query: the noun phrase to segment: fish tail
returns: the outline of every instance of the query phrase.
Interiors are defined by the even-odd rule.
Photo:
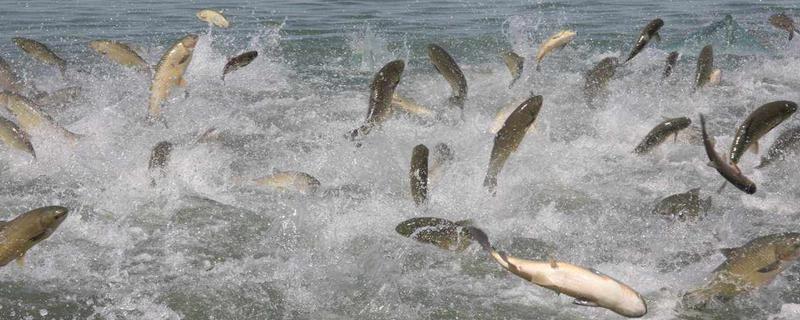
[[[476,227],[470,226],[466,227],[469,232],[471,238],[479,243],[486,251],[491,252],[494,250],[491,245],[489,241],[488,236],[480,229]]]

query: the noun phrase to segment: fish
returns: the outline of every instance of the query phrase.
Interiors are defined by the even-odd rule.
[[[224,82],[226,74],[230,73],[246,66],[250,64],[258,55],[258,51],[248,51],[230,59],[224,67],[222,77],[222,79]]]
[[[770,24],[777,28],[787,31],[789,34],[788,39],[791,41],[795,32],[797,32],[793,19],[789,17],[783,13],[778,14],[770,15],[769,20]]]
[[[725,256],[726,260],[712,271],[711,279],[707,284],[684,295],[682,301],[684,306],[694,309],[702,309],[712,300],[726,301],[743,293],[754,291],[771,283],[781,272],[789,267],[800,255],[800,233],[786,232],[787,233],[772,234],[756,238],[748,242],[741,247],[721,249],[721,253]]]
[[[161,141],[152,148],[151,155],[148,166],[149,170],[157,169],[161,169],[163,171],[169,160],[170,156],[173,146],[173,144],[167,141]]]
[[[271,175],[254,180],[254,184],[262,186],[268,186],[281,191],[293,191],[305,194],[311,194],[316,192],[319,188],[321,184],[316,178],[306,173],[297,171],[283,171],[275,170],[272,175]]]
[[[489,133],[496,134],[504,125],[508,117],[516,108],[521,102],[515,100],[505,105],[505,106],[498,110],[489,128]],[[535,129],[535,125],[531,125],[526,131],[526,133],[530,132]]]
[[[96,52],[115,62],[124,66],[134,68],[141,71],[150,73],[150,67],[146,61],[127,44],[111,40],[93,40],[89,42],[89,47]]]
[[[501,171],[510,155],[516,150],[522,141],[528,129],[536,119],[544,101],[541,95],[537,95],[527,99],[514,110],[505,122],[504,126],[499,130],[495,137],[486,176],[483,184],[493,195],[497,184],[497,176]]]
[[[726,180],[741,190],[748,194],[754,194],[756,191],[756,184],[742,174],[736,163],[728,163],[721,157],[717,153],[711,140],[708,136],[705,125],[705,120],[704,115],[700,114],[702,134],[705,150],[711,162],[711,166],[715,168]]]
[[[574,298],[574,304],[582,306],[601,307],[607,309],[625,317],[636,318],[644,316],[647,312],[647,306],[645,301],[638,292],[626,284],[595,270],[552,259],[548,261],[540,261],[518,258],[496,250],[490,243],[487,236],[481,229],[474,227],[468,227],[472,239],[481,245],[497,263],[510,272],[530,282],[560,294],[564,294]]]
[[[679,220],[684,221],[688,219],[695,220],[708,211],[711,205],[711,197],[709,196],[704,200],[700,198],[700,188],[694,188],[684,193],[680,193],[669,196],[659,201],[653,210],[653,214],[667,216],[671,218],[675,218]]]
[[[609,80],[614,76],[618,62],[616,58],[612,57],[608,57],[603,59],[585,74],[584,95],[588,106],[591,108],[595,108],[595,99],[599,97],[605,97]]]
[[[434,114],[432,110],[426,107],[422,106],[418,104],[412,100],[401,96],[396,92],[394,92],[391,103],[391,107],[395,109],[399,109],[411,114],[423,117],[430,117]]]
[[[23,89],[23,85],[22,81],[8,62],[1,57],[0,58],[0,90],[7,91],[14,93],[21,94]]]
[[[635,148],[633,153],[640,154],[648,153],[664,142],[670,135],[677,139],[678,134],[681,130],[685,129],[691,125],[691,120],[686,117],[679,117],[677,118],[667,119],[653,128]]]
[[[0,221],[0,267],[7,265],[11,261],[16,260],[21,267],[23,265],[26,253],[35,245],[51,236],[68,215],[68,209],[60,206],[48,206],[32,210],[22,214],[10,221]]]
[[[641,31],[638,39],[631,51],[625,62],[626,63],[632,59],[645,48],[645,47],[650,41],[650,40],[654,39],[660,42],[661,38],[658,32],[660,28],[664,25],[664,21],[660,18],[656,18],[648,23]]]
[[[405,64],[403,60],[394,60],[383,66],[374,76],[370,86],[370,92],[368,110],[365,122],[359,127],[350,132],[349,138],[354,141],[357,137],[366,135],[374,128],[379,126],[391,116],[393,108],[391,106],[392,101],[396,87],[400,83]]]
[[[20,37],[15,37],[11,40],[27,54],[32,57],[46,64],[57,66],[62,74],[63,76],[66,71],[66,66],[67,62],[52,51],[44,44],[34,40]]]
[[[50,93],[44,93],[34,98],[34,104],[41,106],[45,106],[49,108],[57,107],[62,108],[72,103],[82,95],[82,88],[78,86],[69,86],[71,87],[62,88]]]
[[[153,122],[161,119],[161,108],[164,101],[169,95],[172,88],[176,85],[183,87],[187,84],[183,76],[191,61],[194,49],[198,41],[198,35],[190,34],[176,41],[164,54],[155,68],[155,72],[150,89],[150,93],[147,120]]]
[[[450,251],[463,251],[470,246],[472,242],[472,238],[467,227],[471,224],[471,220],[465,220],[453,222],[445,219],[432,217],[421,217],[419,218],[413,218],[402,222],[395,227],[396,232],[403,236],[413,239],[422,243],[427,243],[432,244],[442,249]]]
[[[537,63],[536,70],[540,72],[540,66],[541,62],[545,57],[556,49],[560,49],[564,47],[572,41],[577,34],[577,33],[571,30],[563,30],[550,37],[548,40],[547,40],[541,44],[536,55],[536,61]]]
[[[695,79],[695,85],[694,90],[700,89],[708,83],[710,79],[711,74],[714,70],[713,65],[713,49],[712,45],[707,45],[702,48],[701,52],[698,58]]]
[[[766,155],[761,158],[761,163],[755,167],[757,168],[763,168],[775,161],[783,160],[789,151],[796,151],[800,145],[800,126],[796,126],[785,130],[781,133],[767,152]]]
[[[730,149],[729,157],[730,163],[737,164],[747,149],[751,149],[757,154],[759,149],[758,140],[797,111],[798,106],[795,102],[780,100],[767,103],[761,106],[751,113],[738,127]]]
[[[19,125],[23,130],[29,133],[35,130],[44,129],[61,135],[73,143],[77,141],[82,136],[72,132],[57,124],[50,115],[41,110],[41,107],[25,97],[20,95],[5,91],[0,93],[0,105],[4,105],[8,111],[12,113],[16,118]]]
[[[10,148],[25,152],[36,158],[36,155],[33,146],[30,141],[28,134],[11,121],[1,116],[0,117],[0,141]]]
[[[450,84],[452,91],[452,95],[449,99],[450,104],[458,107],[463,110],[464,104],[467,97],[467,90],[468,90],[466,78],[457,63],[447,51],[441,47],[435,44],[428,44],[427,49],[428,57],[435,68],[445,79]]]
[[[196,15],[198,19],[202,21],[207,22],[221,28],[228,28],[230,25],[229,21],[223,16],[221,11],[217,11],[210,9],[205,9],[198,11]]]
[[[524,58],[511,51],[502,54],[503,60],[509,71],[511,75],[512,79],[508,87],[511,88],[514,84],[519,78],[523,70],[524,64]]]
[[[413,148],[410,166],[409,175],[410,184],[412,197],[417,206],[423,205],[427,201],[428,187],[428,162],[429,150],[425,145],[419,144]]]
[[[721,77],[722,73],[721,69],[714,69],[709,76],[708,82],[707,85],[711,86],[715,86],[720,84],[721,82]]]
[[[663,74],[663,78],[665,78],[669,77],[672,73],[679,57],[679,53],[676,51],[672,51],[667,56],[665,69]]]

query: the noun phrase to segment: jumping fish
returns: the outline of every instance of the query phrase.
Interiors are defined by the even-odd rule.
[[[452,95],[449,100],[451,104],[460,108],[463,109],[467,94],[467,81],[462,71],[457,63],[447,51],[441,47],[435,44],[429,44],[427,48],[427,52],[430,59],[435,68],[447,81],[450,85],[452,90]]]
[[[41,128],[60,133],[71,142],[77,141],[81,136],[70,131],[59,125],[35,103],[20,95],[4,91],[0,93],[0,104],[5,105],[6,109],[15,116],[20,127],[28,133]]]
[[[704,200],[700,198],[700,188],[695,188],[683,193],[675,194],[662,199],[656,206],[653,211],[654,214],[663,215],[683,221],[687,219],[694,220],[700,217],[703,213],[707,212],[711,204],[711,197],[709,196]]]
[[[736,163],[728,163],[721,157],[717,153],[711,140],[708,136],[706,129],[704,116],[700,114],[702,134],[705,150],[711,162],[711,166],[715,168],[726,180],[741,190],[748,194],[752,194],[756,192],[756,184],[742,174]]]
[[[89,42],[89,47],[98,53],[115,62],[127,67],[131,67],[144,72],[150,72],[150,67],[144,59],[126,44],[110,40],[94,40]]]
[[[762,168],[770,164],[774,161],[783,160],[788,152],[797,150],[800,145],[800,126],[796,126],[783,131],[768,150],[766,155],[762,157],[761,162],[756,168]]]
[[[223,16],[221,11],[217,11],[209,9],[205,9],[198,11],[196,15],[198,19],[202,21],[207,22],[221,28],[228,28],[230,25],[227,19]]]
[[[503,127],[499,130],[494,139],[494,143],[487,172],[483,185],[488,188],[493,194],[497,183],[497,176],[504,166],[506,161],[509,157],[518,147],[522,141],[528,129],[536,119],[539,112],[542,106],[543,100],[541,94],[527,99],[514,110],[507,119]]]
[[[17,260],[19,265],[23,265],[25,256],[28,250],[51,235],[65,219],[68,213],[68,209],[60,206],[50,206],[36,209],[25,213],[9,221],[0,221],[0,267],[4,266],[13,260]]]
[[[679,57],[679,53],[677,51],[673,51],[671,52],[670,52],[668,56],[667,56],[665,69],[663,74],[663,78],[665,78],[669,77],[672,73]]]
[[[616,58],[612,57],[608,57],[603,59],[585,74],[584,94],[588,106],[591,108],[595,108],[595,99],[599,97],[605,98],[608,82],[614,76],[618,62]]]
[[[511,75],[512,79],[509,86],[510,89],[519,78],[523,70],[524,64],[524,58],[511,51],[502,54],[503,60],[509,71]]]
[[[694,89],[696,90],[703,87],[709,82],[711,74],[714,70],[713,65],[713,49],[712,45],[707,45],[702,48],[701,52],[698,58],[695,79],[695,85]]]
[[[410,184],[412,197],[417,206],[423,205],[427,201],[428,187],[428,160],[429,150],[425,145],[419,144],[413,148],[410,166],[409,175]]]
[[[574,304],[583,306],[600,307],[607,309],[626,317],[636,318],[644,316],[647,312],[646,303],[639,293],[629,286],[594,269],[589,269],[568,263],[554,260],[546,261],[536,261],[517,258],[498,251],[492,247],[486,234],[480,229],[473,227],[469,227],[469,233],[485,250],[489,252],[492,258],[505,269],[522,278],[537,285],[574,298]]]
[[[711,273],[711,281],[704,286],[688,293],[682,298],[685,306],[695,309],[702,309],[713,299],[728,300],[742,293],[753,291],[770,283],[795,260],[800,256],[800,233],[789,232],[764,236],[752,240],[740,247],[720,250],[727,259]]]
[[[199,40],[197,35],[190,34],[178,40],[167,50],[158,63],[150,90],[151,91],[149,101],[147,120],[151,122],[161,119],[161,108],[164,101],[168,96],[172,88],[176,85],[185,87],[187,83],[183,77],[186,70],[191,61],[194,48]]]
[[[500,109],[497,112],[489,128],[490,133],[495,134],[504,126],[505,122],[509,116],[516,108],[521,103],[517,100],[510,102]],[[531,131],[535,129],[535,125],[531,125],[526,131],[526,133]]]
[[[795,28],[793,19],[792,19],[783,13],[778,13],[780,14],[775,14],[769,17],[769,23],[778,28],[787,31],[789,35],[788,39],[791,41],[795,32],[798,30]]]
[[[550,38],[540,45],[539,49],[536,56],[536,61],[537,63],[536,70],[539,71],[541,62],[547,55],[556,49],[560,49],[564,47],[568,44],[573,40],[577,33],[573,31],[569,30],[563,30],[552,36]]]
[[[282,191],[287,190],[294,191],[306,194],[315,193],[321,185],[320,181],[307,173],[296,171],[280,171],[276,170],[272,175],[254,180],[255,185],[268,186]]]
[[[28,136],[28,134],[21,129],[15,124],[4,117],[0,116],[0,140],[7,146],[14,149],[26,152],[36,158],[35,152]]]
[[[34,98],[34,101],[36,105],[52,108],[62,108],[72,103],[80,97],[82,93],[82,88],[78,86],[73,86],[69,87],[63,88],[50,93],[44,93]]]
[[[27,54],[36,59],[44,63],[57,66],[62,74],[65,74],[66,70],[66,61],[58,56],[45,45],[35,40],[19,37],[12,38],[13,42]]]
[[[404,221],[396,226],[396,232],[406,237],[408,237],[423,243],[430,243],[442,249],[452,251],[464,251],[472,242],[468,227],[472,222],[468,220],[458,221],[454,222],[444,219],[432,217],[422,217],[420,218],[414,218]]]
[[[250,64],[258,55],[257,51],[248,51],[230,59],[224,67],[222,77],[222,79],[224,82],[226,74],[234,71],[244,67]]]
[[[154,146],[151,152],[151,156],[149,161],[148,168],[149,170],[160,169],[163,171],[165,167],[169,160],[171,151],[173,146],[171,142],[165,141],[161,141]]]
[[[351,140],[359,136],[363,136],[367,134],[375,127],[380,125],[389,118],[392,112],[391,105],[395,90],[400,81],[405,65],[404,60],[394,60],[383,66],[375,75],[370,86],[369,106],[365,123],[358,128],[352,130],[349,136]]]
[[[680,117],[666,120],[654,127],[634,149],[634,153],[639,154],[644,154],[649,152],[662,143],[671,135],[676,139],[680,131],[686,128],[691,124],[691,120],[686,117]]]
[[[798,105],[791,101],[774,101],[763,105],[751,113],[737,129],[730,151],[730,162],[737,165],[745,151],[751,148],[756,153],[758,153],[758,140],[774,128],[792,115],[797,110]]]
[[[660,42],[661,38],[658,32],[660,28],[664,25],[664,21],[660,18],[656,18],[648,23],[641,31],[638,39],[625,62],[626,63],[636,56],[640,52],[641,52],[650,41],[652,38]]]

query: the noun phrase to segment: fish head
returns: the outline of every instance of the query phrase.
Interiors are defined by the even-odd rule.
[[[781,107],[779,111],[782,119],[786,119],[787,118],[797,111],[798,106],[797,103],[790,101],[783,101],[782,107]]]
[[[663,27],[664,23],[664,22],[661,18],[657,18],[653,20],[649,23],[651,24],[653,28],[651,29],[656,30],[657,30],[662,27]]]
[[[404,71],[405,63],[402,59],[398,59],[390,62],[383,67],[380,72],[388,81],[392,86],[396,86],[400,82],[402,74]]]
[[[181,39],[181,44],[188,49],[193,49],[196,45],[198,41],[199,37],[197,35],[193,34],[190,34]]]
[[[26,49],[30,47],[30,40],[20,37],[13,37],[12,40],[15,44],[21,48]]]
[[[29,241],[33,245],[49,237],[67,217],[68,213],[68,209],[60,206],[50,206],[40,208],[27,212],[14,220],[16,233],[16,237]]]

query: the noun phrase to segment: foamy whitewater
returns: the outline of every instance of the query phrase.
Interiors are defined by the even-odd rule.
[[[800,20],[797,2],[647,1],[612,2],[578,1],[401,1],[390,3],[359,1],[5,1],[0,12],[0,55],[40,91],[80,85],[84,94],[70,106],[47,108],[57,122],[86,137],[73,146],[53,136],[32,135],[38,159],[0,145],[0,219],[9,219],[39,206],[63,205],[71,212],[55,234],[29,251],[25,268],[12,263],[0,269],[0,319],[621,319],[610,310],[573,305],[570,298],[532,284],[503,270],[476,245],[458,254],[400,236],[393,228],[411,217],[433,216],[453,220],[472,219],[499,248],[524,259],[555,259],[594,268],[637,289],[648,303],[647,319],[800,319],[800,262],[780,274],[772,284],[700,313],[687,314],[676,308],[684,292],[700,286],[724,258],[717,249],[740,246],[759,235],[800,230],[800,154],[761,170],[753,168],[780,131],[800,123],[796,114],[760,140],[762,155],[746,154],[739,166],[758,186],[758,193],[749,196],[730,186],[716,195],[723,178],[710,166],[701,144],[669,141],[645,157],[632,154],[634,146],[665,117],[689,116],[696,125],[704,112],[720,152],[727,151],[738,124],[759,105],[776,100],[800,101],[800,42],[768,24],[769,15],[781,12]],[[470,84],[463,122],[425,119],[399,112],[357,146],[344,135],[363,122],[371,78],[382,65],[397,58],[408,62],[397,92],[441,113],[453,115],[446,102],[452,90],[426,57],[425,45],[437,42],[455,56]],[[100,37],[132,43],[153,66],[172,42],[191,32],[201,36],[186,74],[189,96],[177,88],[164,106],[167,128],[144,124],[151,79],[146,75],[117,65],[89,50],[87,42]],[[532,93],[545,97],[536,125],[498,176],[497,196],[492,197],[482,185],[494,136],[487,130],[497,110]],[[656,16],[665,20],[661,43],[653,43],[610,80],[606,107],[588,110],[583,97],[584,73],[606,56],[626,57],[643,26]],[[409,193],[408,171],[412,147],[424,142],[429,148],[440,141],[449,144],[456,158],[431,185],[429,205],[417,209]],[[512,49],[530,61],[541,41],[565,27],[579,34],[571,44],[544,59],[541,73],[527,68],[514,88],[499,53]],[[697,187],[713,204],[703,219],[695,222],[672,221],[650,213],[659,199]],[[311,195],[277,191],[249,183],[276,170],[307,171],[322,182],[321,192]],[[16,35],[40,40],[69,62],[67,77],[25,55],[10,40]],[[704,44],[714,44],[715,65],[723,70],[722,85],[692,93],[696,57]],[[156,177],[147,168],[151,148],[163,139],[175,144],[165,177]],[[232,23],[229,29],[210,28],[194,16],[202,8],[220,8]],[[260,56],[250,65],[219,79],[228,57],[256,49]],[[666,55],[676,49],[682,55],[671,78],[661,81]],[[212,127],[222,132],[219,143],[195,143],[198,136]]]

